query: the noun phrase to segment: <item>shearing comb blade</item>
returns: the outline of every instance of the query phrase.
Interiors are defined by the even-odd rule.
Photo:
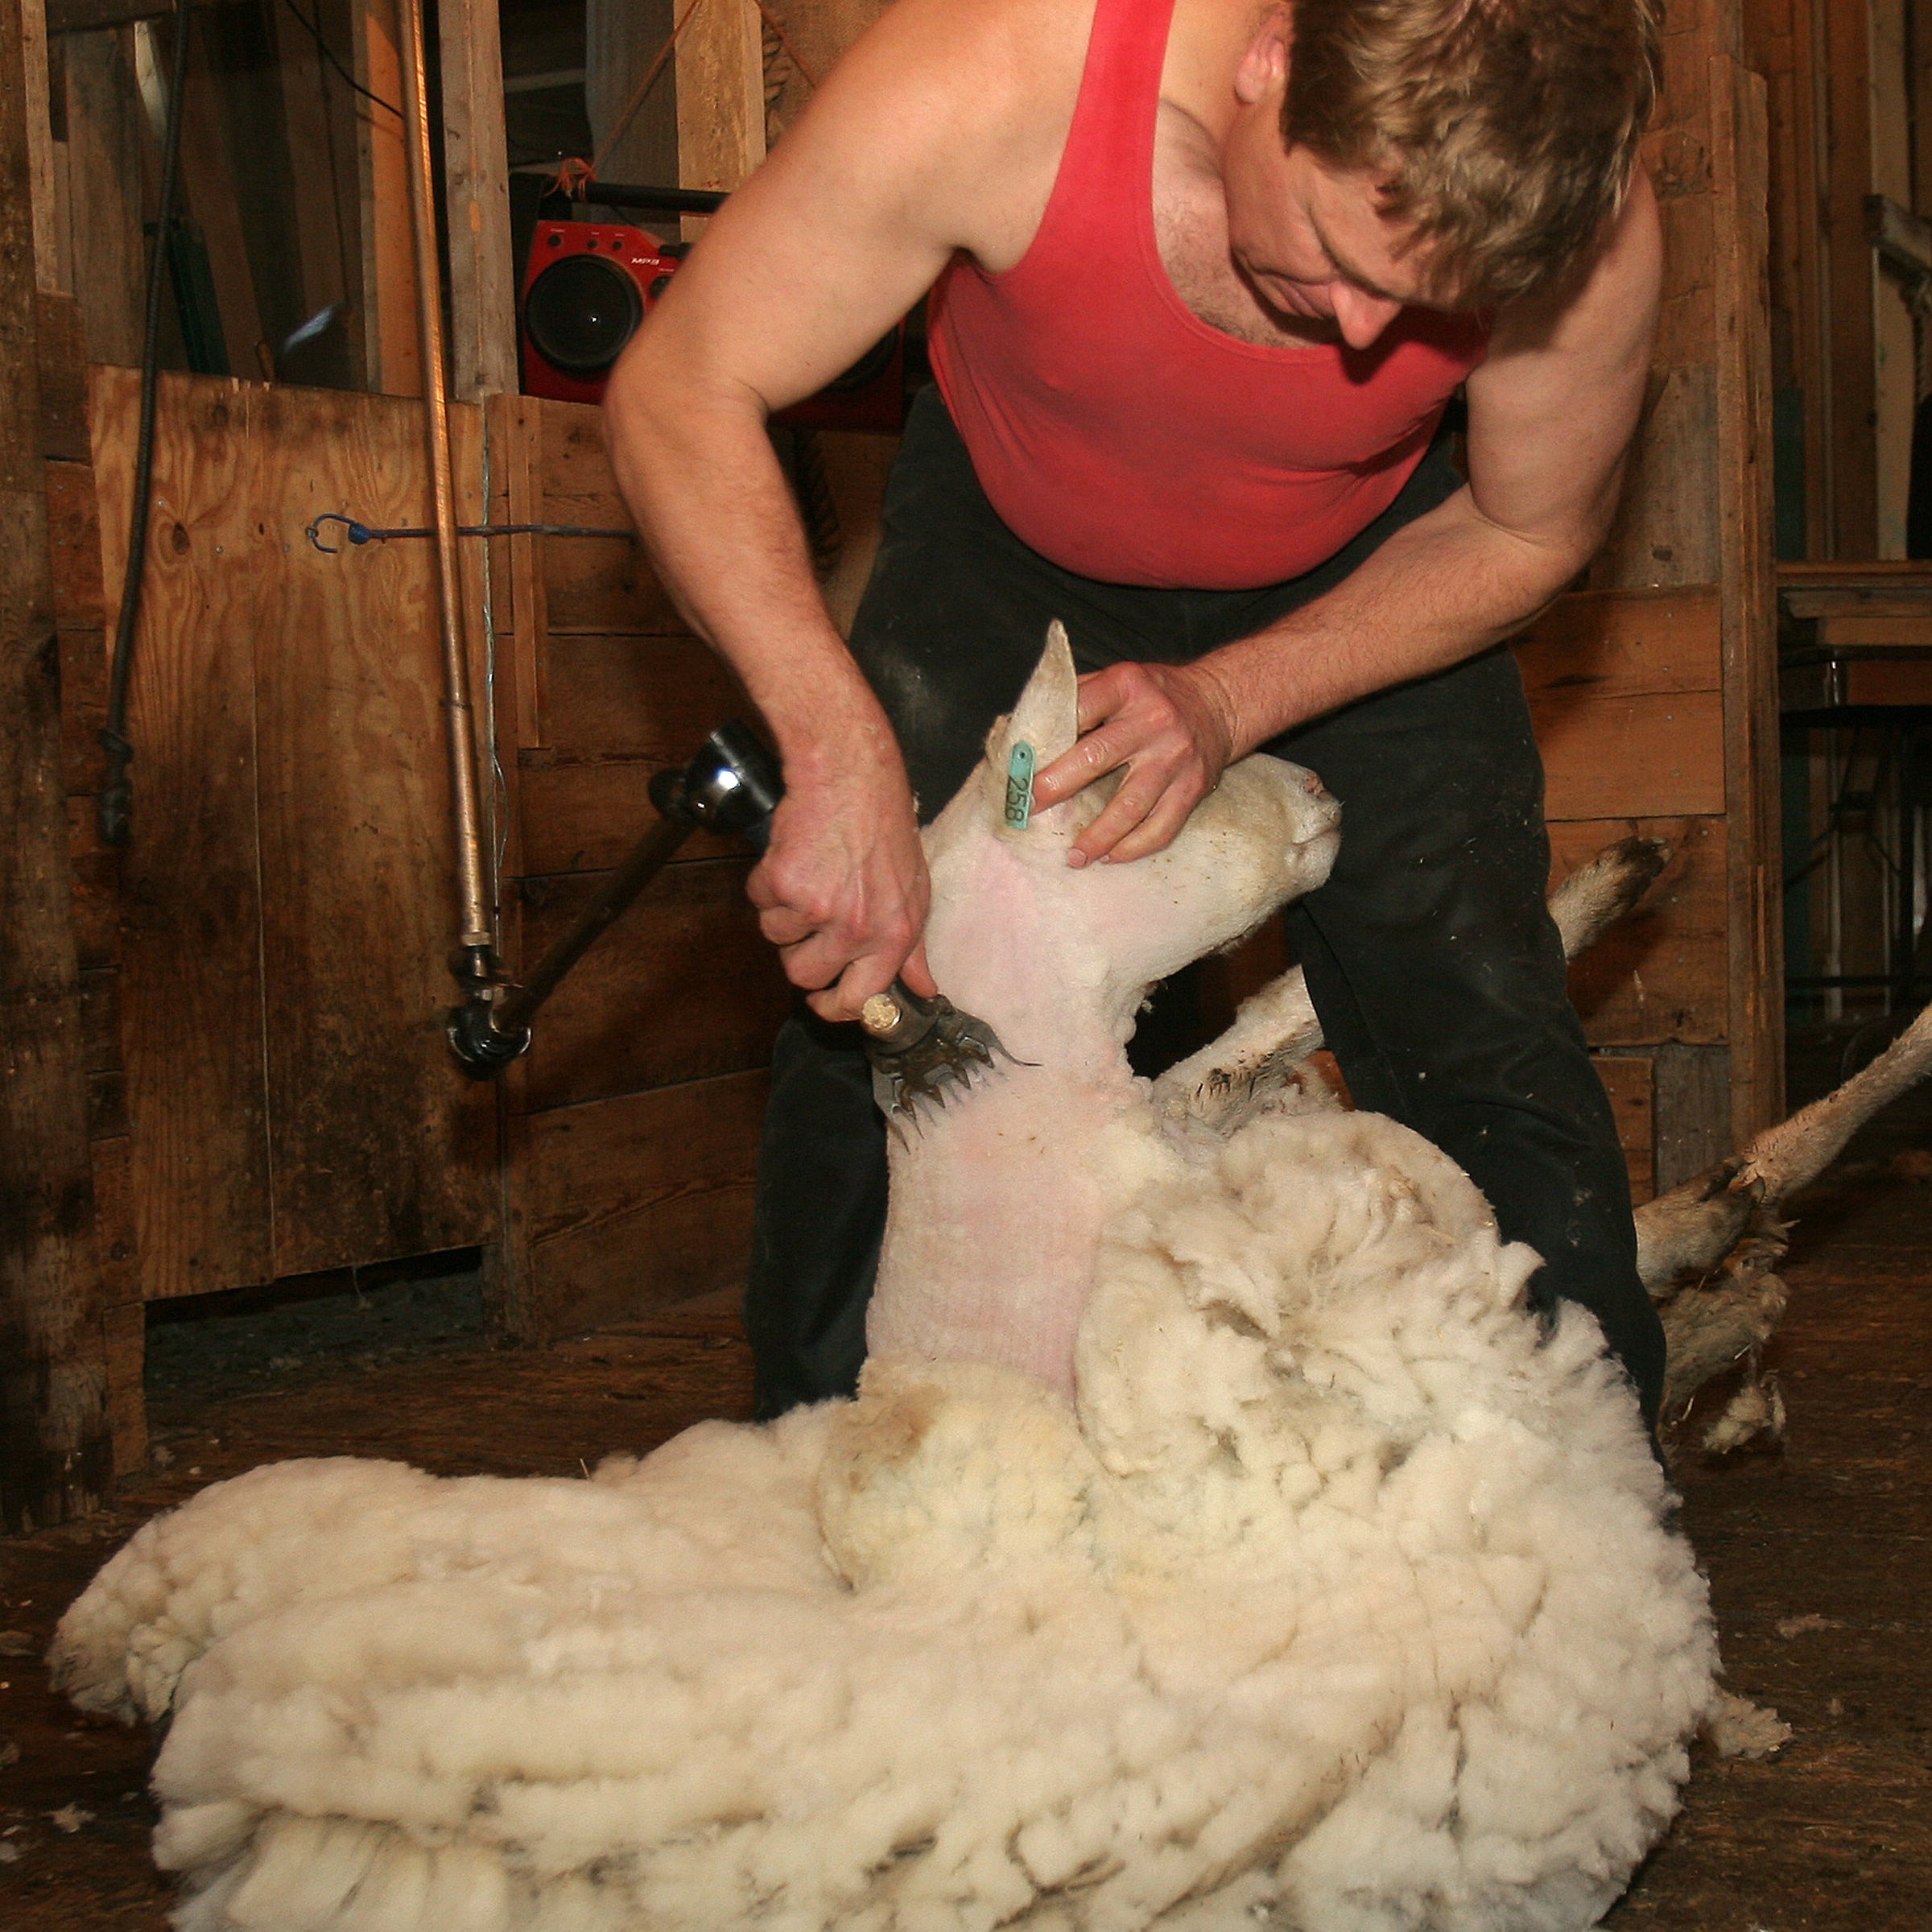
[[[942,995],[924,999],[896,979],[886,991],[869,997],[861,1011],[876,1104],[894,1125],[919,1120],[922,1108],[943,1107],[952,1095],[970,1088],[975,1076],[991,1075],[1001,1060],[1019,1065],[986,1022],[956,1008]]]

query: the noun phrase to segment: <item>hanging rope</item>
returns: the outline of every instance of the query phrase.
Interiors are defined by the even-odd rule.
[[[559,163],[551,191],[578,200],[588,199],[589,188],[599,176],[603,161],[623,136],[657,81],[703,0],[687,0],[669,37],[658,49],[615,122],[588,161],[573,158]],[[811,91],[817,89],[817,77],[793,43],[782,23],[762,0],[753,2]]]

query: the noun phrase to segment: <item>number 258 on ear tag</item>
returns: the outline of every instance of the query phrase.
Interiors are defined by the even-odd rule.
[[[1035,764],[1034,748],[1029,743],[1023,741],[1013,742],[1009,754],[1004,817],[1006,824],[1015,829],[1025,829],[1029,826],[1033,808],[1033,787]]]

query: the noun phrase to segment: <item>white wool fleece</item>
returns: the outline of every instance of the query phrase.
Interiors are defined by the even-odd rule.
[[[1137,1199],[1112,1224],[1080,1338],[1079,1410],[1011,1369],[963,1364],[874,1363],[861,1396],[758,1429],[704,1424],[641,1463],[607,1463],[593,1483],[436,1480],[386,1463],[291,1463],[218,1486],[140,1533],[68,1616],[56,1648],[62,1678],[89,1708],[175,1713],[157,1769],[159,1860],[187,1876],[182,1932],[982,1932],[1007,1923],[1071,1932],[1551,1932],[1593,1924],[1670,1816],[1716,1661],[1703,1587],[1682,1542],[1661,1526],[1665,1492],[1634,1410],[1588,1316],[1570,1310],[1545,1341],[1521,1293],[1534,1257],[1500,1243],[1475,1188],[1435,1148],[1385,1120],[1327,1113],[1254,1121],[1225,1146],[1150,1162]]]

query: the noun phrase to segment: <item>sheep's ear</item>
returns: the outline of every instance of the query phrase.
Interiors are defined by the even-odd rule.
[[[1009,815],[1009,781],[1013,773],[1015,746],[1030,748],[1032,770],[1042,770],[1073,745],[1078,737],[1078,677],[1065,627],[1057,620],[1050,625],[1042,654],[1011,714],[997,721],[987,741],[985,776],[989,803],[997,825],[1017,829],[1015,819]]]

